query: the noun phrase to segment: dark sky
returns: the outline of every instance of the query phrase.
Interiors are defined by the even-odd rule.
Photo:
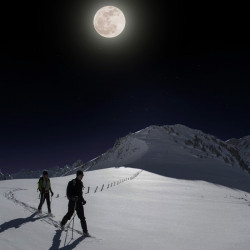
[[[234,137],[241,137],[250,134],[250,102],[249,97],[250,69],[249,13],[244,1],[237,1],[233,3],[212,0],[194,1],[179,0],[171,1],[120,0],[116,1],[44,0],[38,1],[6,1],[1,4],[0,77],[0,167],[4,172],[12,173],[22,168],[41,169],[70,164],[79,159],[87,161],[104,152],[111,147],[116,139],[151,125],[167,125],[180,123],[214,135],[224,140]],[[115,5],[123,11],[127,21],[125,31],[115,39],[106,39],[96,34],[92,23],[95,12],[105,5]]]

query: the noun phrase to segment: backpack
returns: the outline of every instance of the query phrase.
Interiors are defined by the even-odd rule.
[[[43,176],[42,176],[39,178],[37,191],[40,191],[41,193],[42,189],[42,182],[40,181],[43,181]],[[50,183],[50,179],[48,177],[48,182]],[[49,184],[49,185],[50,185],[50,184]]]
[[[40,182],[41,182],[43,178],[42,175],[39,179],[37,184],[38,184],[37,192],[40,191],[41,191],[40,188]]]

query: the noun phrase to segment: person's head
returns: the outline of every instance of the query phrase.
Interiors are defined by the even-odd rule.
[[[78,170],[76,174],[77,178],[80,180],[82,180],[83,176],[84,176],[83,171],[79,170]]]
[[[43,177],[47,179],[48,177],[48,173],[45,169],[45,171],[43,171]]]

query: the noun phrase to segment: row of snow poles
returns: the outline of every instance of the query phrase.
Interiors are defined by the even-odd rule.
[[[126,181],[131,180],[132,180],[138,176],[143,170],[141,170],[139,171],[131,177],[128,177],[118,181],[112,182],[112,183],[107,185],[107,189],[111,188],[112,187],[116,186]],[[105,187],[104,183],[99,191],[103,191]],[[90,187],[88,187],[87,192],[85,194],[91,193],[90,192]],[[98,185],[95,189],[94,193],[96,193],[98,189]]]

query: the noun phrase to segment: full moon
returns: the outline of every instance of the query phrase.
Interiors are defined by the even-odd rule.
[[[125,27],[125,23],[126,23],[125,17],[122,11],[116,7],[112,6],[106,6],[98,10],[94,17],[94,27],[97,32],[98,33],[102,36],[106,38],[112,38],[117,36],[121,34]]]

